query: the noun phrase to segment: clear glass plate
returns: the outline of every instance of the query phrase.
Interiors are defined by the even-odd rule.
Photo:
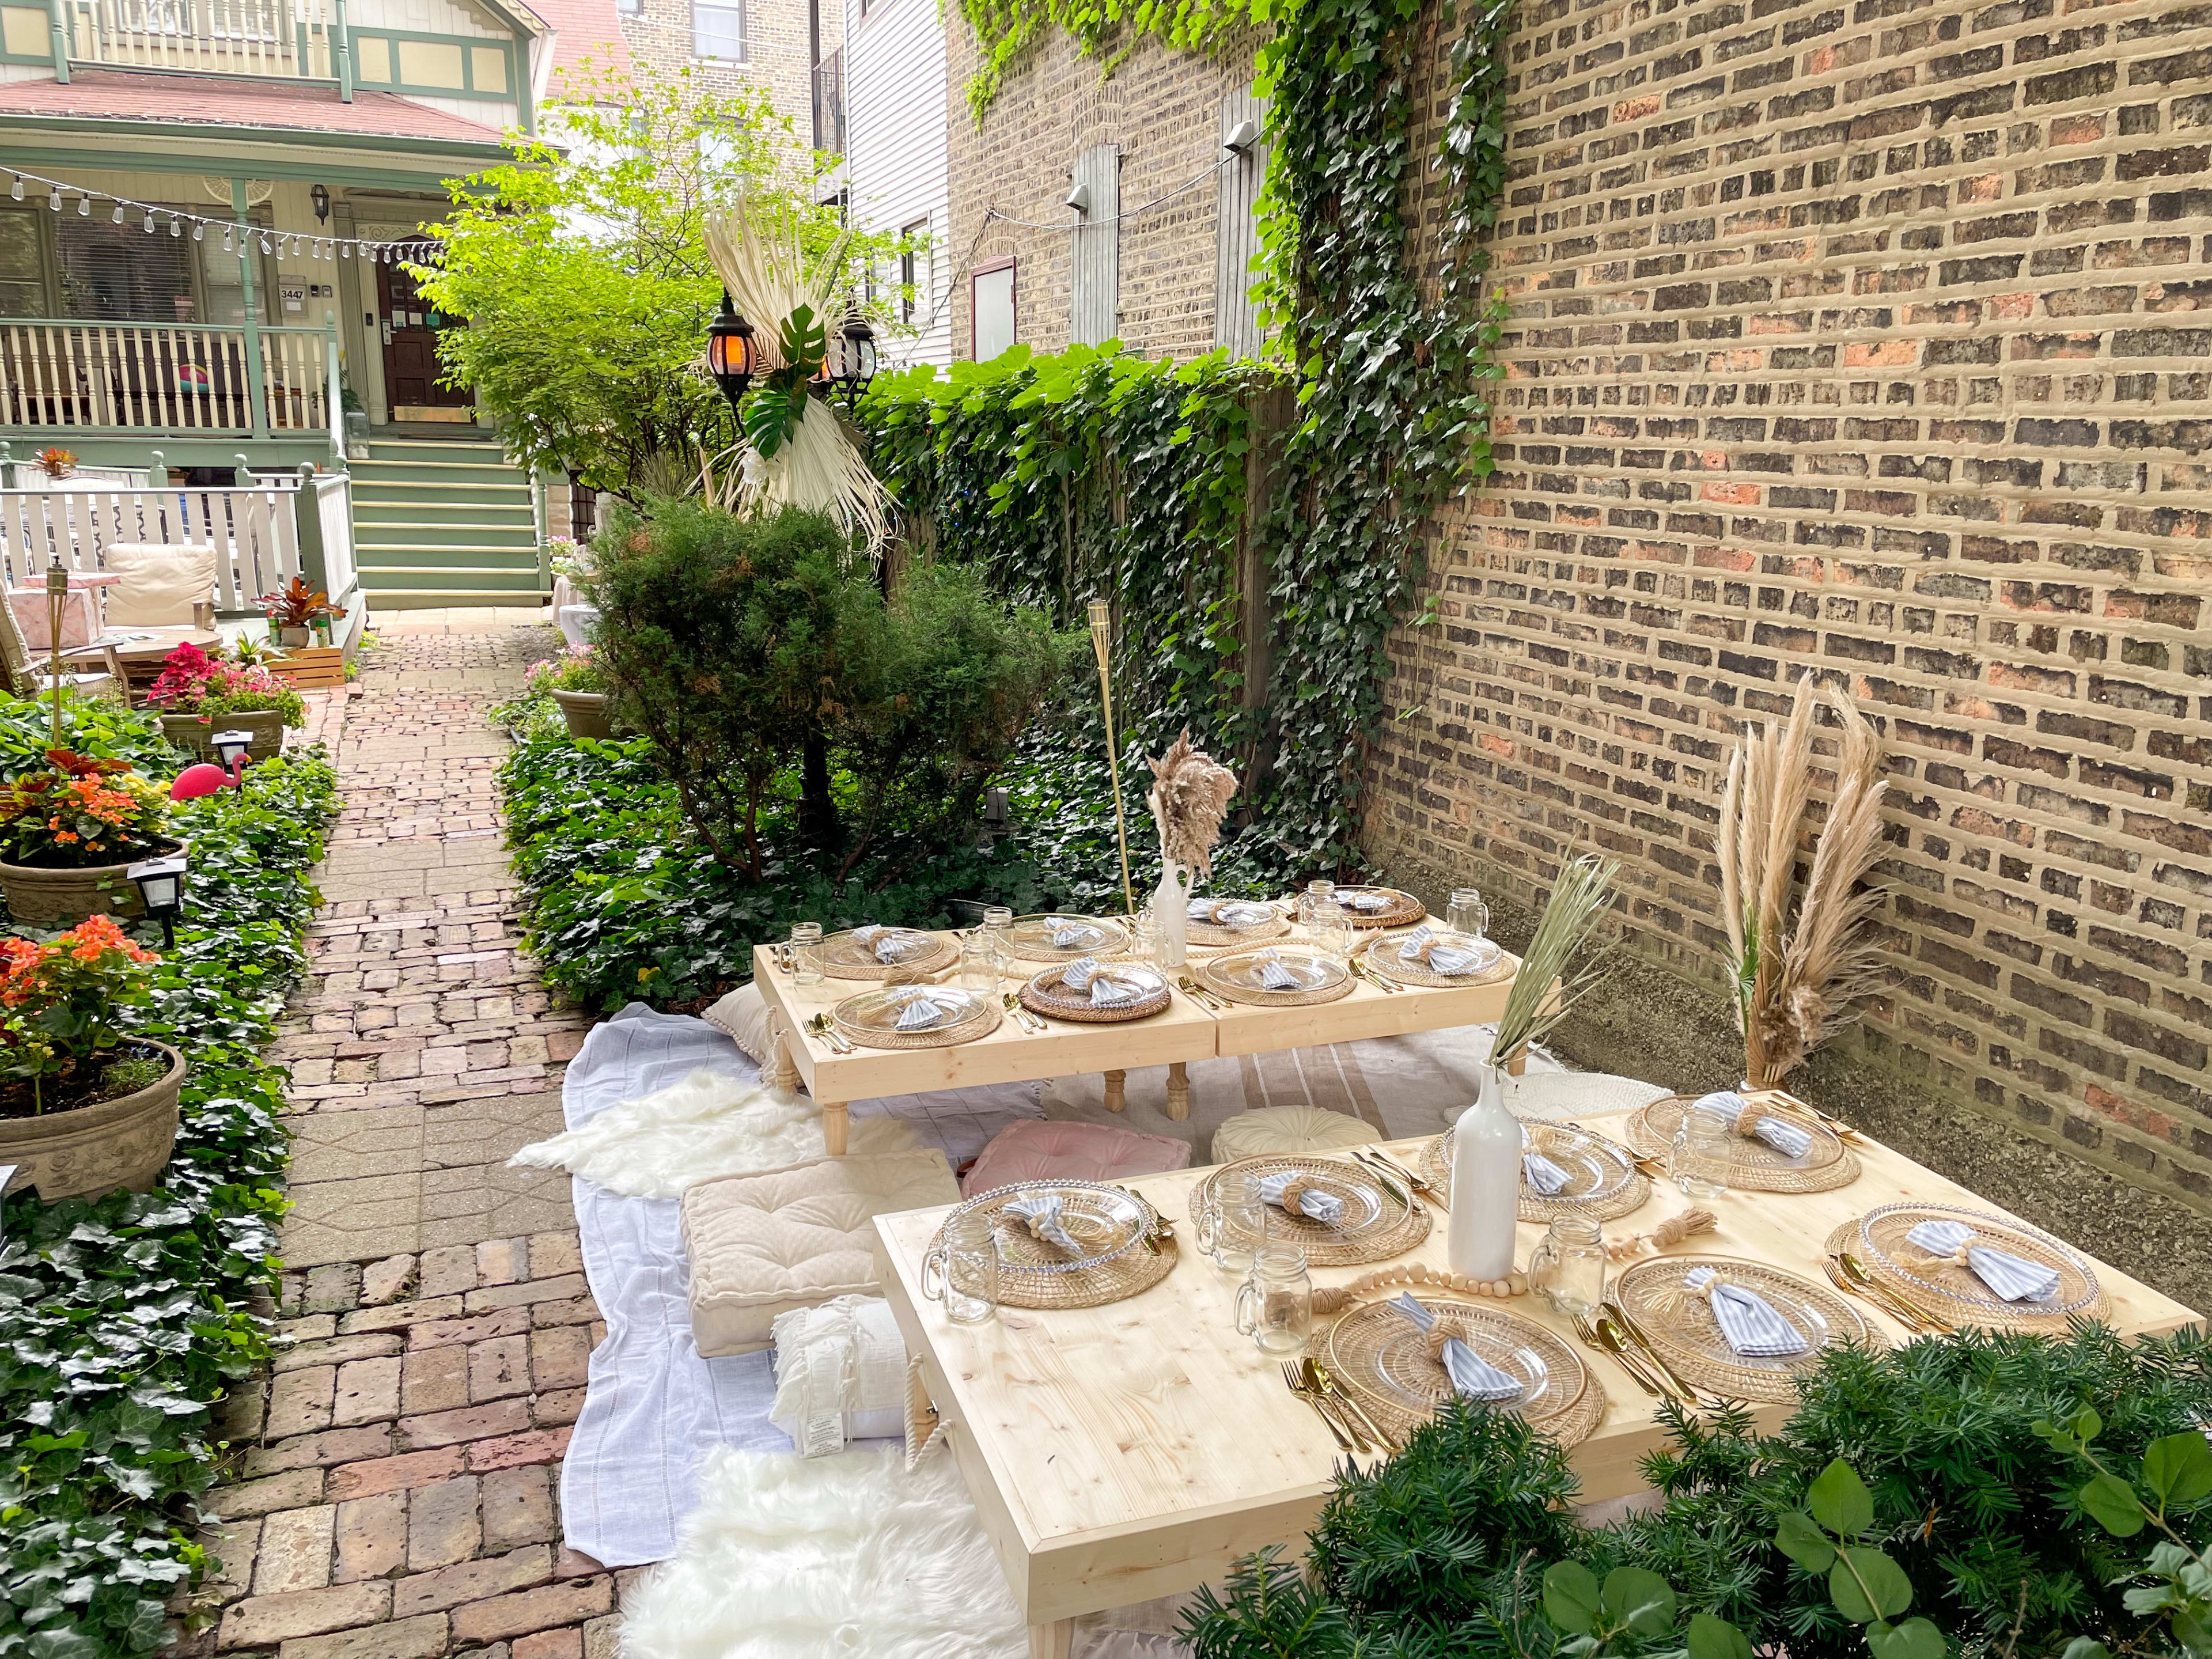
[[[1018,957],[1038,961],[1073,960],[1085,956],[1109,957],[1127,950],[1130,943],[1128,933],[1121,924],[1106,919],[1055,914],[1020,916],[1002,931],[1010,946]],[[1054,934],[1073,932],[1079,936],[1068,945],[1055,944]]]
[[[900,1031],[899,1018],[910,1002],[924,995],[942,1012],[925,1024],[907,1025],[905,1033],[939,1031],[981,1017],[987,1006],[976,994],[956,986],[891,986],[860,994],[837,1004],[832,1016],[838,1024],[860,1034],[888,1034]]]
[[[1493,1304],[1414,1287],[1415,1296],[1481,1359],[1522,1384],[1520,1400],[1501,1402],[1535,1424],[1559,1415],[1575,1403],[1588,1383],[1588,1372],[1570,1346],[1554,1334]],[[1356,1307],[1334,1323],[1323,1341],[1323,1360],[1342,1382],[1401,1413],[1424,1417],[1451,1396],[1451,1385],[1441,1363],[1431,1353],[1427,1334],[1386,1301]]]
[[[953,1214],[980,1212],[991,1216],[1004,1269],[1026,1273],[1058,1274],[1094,1268],[1112,1261],[1145,1240],[1157,1224],[1157,1213],[1149,1204],[1122,1188],[1105,1183],[1063,1179],[1041,1179],[1014,1183],[987,1192],[964,1202]],[[1057,1194],[1063,1200],[1060,1223],[1085,1249],[1082,1255],[1071,1256],[1065,1249],[1035,1237],[1024,1218],[1002,1214],[1009,1201],[1042,1194]]]
[[[1613,1283],[1613,1296],[1655,1346],[1701,1383],[1717,1372],[1772,1378],[1779,1382],[1818,1365],[1823,1348],[1844,1342],[1869,1343],[1869,1327],[1842,1296],[1783,1270],[1739,1259],[1705,1255],[1669,1255],[1640,1261],[1623,1269]],[[1700,1266],[1712,1268],[1719,1278],[1759,1295],[1808,1339],[1808,1348],[1796,1355],[1741,1355],[1728,1343],[1706,1298],[1686,1284],[1686,1274]]]
[[[1351,971],[1342,960],[1297,947],[1283,947],[1273,951],[1274,960],[1298,982],[1293,987],[1268,986],[1261,976],[1261,963],[1267,957],[1266,951],[1227,957],[1207,965],[1206,975],[1241,990],[1257,994],[1297,994],[1334,988],[1348,981]]]
[[[1364,951],[1369,965],[1389,977],[1406,982],[1429,985],[1448,985],[1477,981],[1503,959],[1502,945],[1489,939],[1439,930],[1433,934],[1434,942],[1453,948],[1473,950],[1476,954],[1475,964],[1452,975],[1443,974],[1419,958],[1408,961],[1401,955],[1407,933],[1399,933],[1376,938]]]
[[[2087,1314],[2100,1303],[2100,1291],[2094,1272],[2085,1260],[2055,1238],[2029,1226],[1971,1208],[1925,1203],[1900,1203],[1875,1209],[1856,1224],[1857,1254],[1869,1267],[1955,1322],[1978,1322],[1986,1317],[2008,1321],[2048,1318],[2057,1322],[2076,1312]],[[2059,1274],[2058,1290],[2048,1300],[2012,1302],[1990,1291],[1971,1269],[1936,1256],[1906,1239],[1912,1227],[1929,1220],[1954,1221],[1973,1229],[1977,1242],[2052,1269]]]

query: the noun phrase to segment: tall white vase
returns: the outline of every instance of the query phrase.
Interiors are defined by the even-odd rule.
[[[1164,860],[1163,877],[1150,899],[1161,965],[1165,968],[1183,966],[1188,961],[1188,905],[1194,883],[1189,867]]]
[[[1505,1105],[1504,1076],[1486,1063],[1480,1069],[1477,1100],[1459,1117],[1455,1130],[1451,1198],[1447,1242],[1449,1264],[1454,1272],[1486,1281],[1503,1279],[1512,1271],[1522,1170],[1522,1143],[1521,1124]]]

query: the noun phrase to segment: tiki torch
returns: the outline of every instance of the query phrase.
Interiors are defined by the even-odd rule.
[[[57,554],[52,557],[46,575],[46,605],[50,637],[50,669],[52,704],[52,748],[63,747],[63,719],[62,644],[64,617],[69,592],[69,575]]]
[[[1124,809],[1119,785],[1118,745],[1115,735],[1109,669],[1111,635],[1111,611],[1109,603],[1094,600],[1088,605],[1089,629],[1099,671],[1121,866],[1128,915],[1135,915],[1133,884],[1130,878]]]

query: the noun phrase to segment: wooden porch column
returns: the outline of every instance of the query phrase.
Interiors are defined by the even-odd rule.
[[[231,179],[232,200],[236,223],[243,310],[243,341],[251,436],[258,441],[270,436],[260,328],[258,318],[252,248],[254,231],[250,221],[246,179],[234,177]]]

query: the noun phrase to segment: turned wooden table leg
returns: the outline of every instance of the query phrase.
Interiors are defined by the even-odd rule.
[[[1170,1120],[1180,1121],[1188,1119],[1190,1109],[1189,1086],[1186,1062],[1176,1061],[1170,1064],[1168,1070],[1166,1112]]]
[[[1103,1075],[1104,1093],[1103,1101],[1106,1109],[1117,1114],[1125,1110],[1126,1100],[1125,1089],[1126,1072],[1116,1069],[1105,1071]]]
[[[1031,1625],[1027,1627],[1031,1659],[1071,1659],[1074,1622],[1073,1619],[1065,1619],[1045,1625]]]
[[[842,1156],[847,1152],[848,1133],[848,1105],[842,1103],[824,1103],[822,1107],[823,1116],[823,1131],[826,1151],[831,1156]]]

